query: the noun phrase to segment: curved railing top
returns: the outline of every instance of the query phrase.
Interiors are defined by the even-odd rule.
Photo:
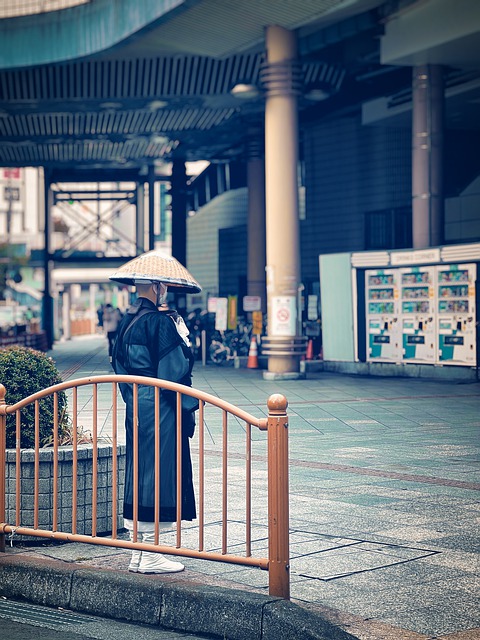
[[[105,383],[127,383],[151,386],[176,392],[191,396],[217,407],[262,430],[267,429],[267,417],[258,418],[230,403],[206,392],[174,382],[156,378],[140,376],[111,374],[80,378],[56,384],[33,394],[11,405],[7,405],[5,401],[6,388],[0,383],[0,415],[5,415],[13,413],[37,400],[44,398],[54,393],[68,390],[77,387]],[[270,413],[285,413],[287,406],[287,402],[284,396],[280,394],[274,394],[269,397],[267,404]]]

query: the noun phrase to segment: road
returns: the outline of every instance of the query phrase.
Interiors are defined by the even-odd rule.
[[[120,637],[135,638],[135,640],[205,640],[205,636],[200,637],[143,625],[130,624],[59,609],[54,609],[28,603],[22,603],[0,598],[0,637],[14,640],[116,640]]]

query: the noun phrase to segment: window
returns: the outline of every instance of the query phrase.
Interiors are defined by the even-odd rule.
[[[412,211],[410,207],[404,207],[400,208],[390,209],[368,212],[365,215],[365,249],[369,250],[386,249],[398,249],[411,247],[412,243]]]

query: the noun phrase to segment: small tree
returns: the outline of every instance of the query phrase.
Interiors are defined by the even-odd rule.
[[[19,346],[13,346],[0,350],[0,382],[6,389],[5,402],[11,405],[23,399],[52,385],[62,382],[59,372],[52,359],[41,352],[33,349]],[[53,395],[39,401],[39,417],[40,447],[48,444],[52,439],[54,416],[54,400]],[[35,408],[33,403],[21,410],[21,448],[34,448],[35,440]],[[58,392],[58,413],[59,435],[63,434],[68,427],[67,400],[64,392]],[[14,448],[16,440],[16,418],[14,414],[7,415],[6,438],[7,448]]]

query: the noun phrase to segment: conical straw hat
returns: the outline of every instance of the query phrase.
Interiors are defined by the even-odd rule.
[[[164,255],[158,250],[152,250],[133,259],[123,265],[114,273],[108,279],[131,285],[143,282],[162,282],[170,287],[174,287],[176,292],[197,293],[201,291],[201,287],[185,267],[173,257]]]

